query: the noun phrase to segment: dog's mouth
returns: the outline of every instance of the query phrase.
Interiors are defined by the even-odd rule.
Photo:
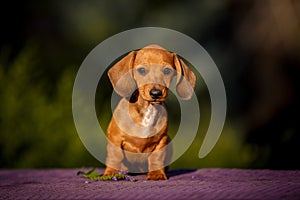
[[[158,99],[150,101],[151,104],[160,104],[165,100],[156,100]]]
[[[160,104],[165,101],[165,98],[155,99],[154,99],[150,97],[146,96],[142,97],[144,96],[141,97],[146,101],[147,101],[152,104]]]
[[[142,95],[142,98],[146,101],[147,101],[152,104],[160,104],[166,100],[166,97],[154,98],[153,98],[150,96],[146,95]]]

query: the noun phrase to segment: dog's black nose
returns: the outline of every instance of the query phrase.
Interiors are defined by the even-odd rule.
[[[150,96],[154,99],[159,99],[162,95],[162,91],[159,89],[154,88],[150,90]]]

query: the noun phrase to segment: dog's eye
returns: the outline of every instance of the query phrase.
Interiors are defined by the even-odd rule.
[[[147,72],[145,68],[143,67],[141,67],[137,69],[138,73],[142,75],[146,75]]]
[[[163,75],[168,75],[172,73],[172,69],[168,68],[164,68],[163,73],[165,74]]]

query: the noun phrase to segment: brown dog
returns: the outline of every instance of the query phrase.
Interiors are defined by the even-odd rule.
[[[128,54],[118,62],[107,72],[115,91],[123,97],[117,106],[107,130],[107,138],[109,139],[107,149],[106,169],[103,175],[110,175],[118,173],[118,170],[137,170],[144,171],[148,171],[147,180],[167,180],[164,168],[168,158],[166,146],[169,141],[167,134],[168,126],[167,113],[163,103],[167,97],[169,88],[173,77],[177,74],[177,81],[176,89],[179,96],[184,99],[189,99],[192,95],[196,80],[195,75],[177,55],[168,51],[157,45],[150,45],[137,51],[133,51]],[[141,168],[142,164],[146,164]]]

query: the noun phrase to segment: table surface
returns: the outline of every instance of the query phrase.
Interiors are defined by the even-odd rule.
[[[166,181],[145,181],[146,175],[142,174],[134,176],[137,182],[124,181],[90,181],[87,179],[76,175],[79,169],[53,169],[41,170],[33,169],[31,170],[0,170],[0,199],[144,199],[142,200],[152,199],[216,199],[300,199],[300,170],[293,171],[281,170],[256,170],[234,169],[209,169],[187,170],[174,170],[168,172],[169,179]],[[101,169],[97,172],[104,172]]]

